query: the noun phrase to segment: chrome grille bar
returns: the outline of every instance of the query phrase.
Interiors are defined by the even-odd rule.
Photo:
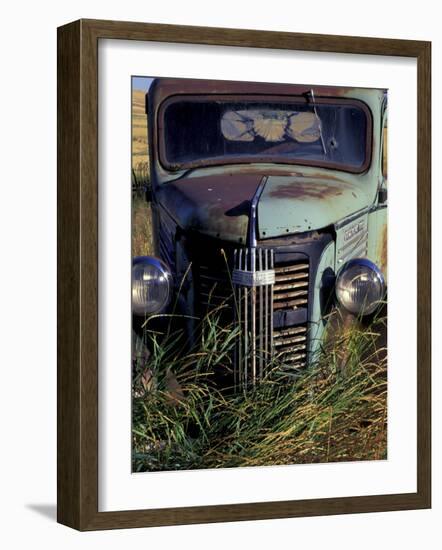
[[[234,268],[232,276],[235,292],[236,317],[240,331],[236,348],[234,363],[234,380],[235,386],[244,389],[250,384],[255,385],[258,379],[265,375],[265,367],[273,351],[273,285],[274,281],[273,260],[273,250],[253,248],[249,249],[241,249],[234,252]]]
[[[247,380],[248,376],[248,369],[247,369],[249,357],[249,337],[248,314],[249,307],[248,304],[248,296],[249,290],[246,286],[244,289],[244,325],[243,329],[244,339],[244,353],[243,374],[243,378],[241,381],[242,383]],[[245,261],[244,266],[246,271],[248,271],[248,248],[245,251]]]
[[[274,303],[274,285],[272,285],[270,289],[270,339],[269,346],[271,355],[273,355],[273,351],[274,345],[273,347],[274,329],[273,311]],[[274,251],[270,249],[270,269],[274,271]]]
[[[239,345],[239,341],[237,347],[234,353],[233,362],[234,387],[237,387],[238,383],[238,363]],[[237,293],[235,293],[234,300],[234,317],[235,325],[240,327],[240,319],[239,317],[240,313],[237,298],[238,298]],[[237,265],[238,261],[238,250],[234,249],[234,265]]]
[[[259,377],[262,378],[263,374],[263,339],[264,317],[264,311],[266,306],[263,302],[263,288],[261,285],[259,288]],[[260,248],[258,251],[258,267],[259,271],[263,271],[263,264],[262,251]]]
[[[263,358],[264,360],[265,350],[273,349],[271,348],[269,335],[270,335],[269,323],[270,325],[270,316],[273,317],[273,310],[271,306],[269,286],[267,284],[264,288],[264,344],[262,352]],[[269,262],[269,252],[267,251],[263,251],[264,259],[264,270],[267,271],[272,268]],[[263,374],[261,372],[261,377]]]
[[[255,385],[256,383],[256,293],[256,286],[252,286],[250,290],[251,296],[251,368],[252,384]],[[250,256],[250,271],[255,274],[256,270],[256,248],[252,248]]]

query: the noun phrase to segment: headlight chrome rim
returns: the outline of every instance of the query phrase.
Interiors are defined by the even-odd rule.
[[[386,287],[385,278],[379,267],[372,261],[366,258],[353,258],[345,263],[339,270],[336,277],[335,290],[336,297],[340,305],[352,314],[364,316],[373,314],[382,303],[386,294]],[[379,298],[375,300],[369,305],[360,305],[356,311],[354,309],[349,308],[339,291],[339,283],[344,275],[350,269],[355,267],[360,267],[368,269],[374,273],[380,286]]]
[[[133,259],[132,266],[132,313],[141,317],[162,313],[170,302],[173,278],[170,270],[166,263],[158,258],[150,256],[138,256]],[[140,299],[140,293],[144,289],[136,288],[137,280],[134,276],[141,267],[153,269],[158,275],[156,279],[163,286],[156,289],[161,289],[163,295],[156,305],[153,300]],[[147,294],[147,283],[145,290]]]

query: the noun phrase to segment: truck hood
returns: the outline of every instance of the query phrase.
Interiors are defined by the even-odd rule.
[[[287,233],[296,233],[319,229],[329,226],[370,205],[373,199],[366,190],[361,186],[339,177],[332,175],[314,174],[316,175],[299,174],[293,177],[289,176],[273,176],[268,179],[258,205],[258,220],[259,238],[266,238],[277,237]]]
[[[258,235],[260,239],[280,237],[292,233],[299,233],[322,228],[330,225],[369,205],[370,197],[358,186],[338,177],[320,174],[312,175],[300,174],[292,175],[234,174],[202,176],[189,176],[163,185],[157,190],[156,199],[183,230],[195,230],[210,236],[234,242],[246,242],[251,201],[263,177],[267,179],[258,206]]]

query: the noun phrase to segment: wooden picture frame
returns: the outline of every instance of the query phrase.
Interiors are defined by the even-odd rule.
[[[373,38],[227,29],[94,20],[80,20],[58,28],[58,462],[58,522],[80,530],[91,530],[293,517],[427,508],[431,506],[430,336],[431,294],[430,268],[431,98],[431,46],[430,42]],[[409,57],[417,59],[418,83],[418,192],[417,196],[418,228],[417,262],[418,270],[417,340],[417,493],[412,493],[223,505],[107,512],[98,512],[98,206],[98,123],[98,43],[100,39],[130,40],[277,49]]]

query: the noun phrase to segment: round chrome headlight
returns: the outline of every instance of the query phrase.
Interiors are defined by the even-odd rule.
[[[170,271],[166,264],[157,258],[143,256],[135,258],[133,262],[132,273],[132,310],[135,315],[143,316],[158,313],[164,310],[170,300],[172,285],[172,276]]]
[[[373,313],[380,304],[385,295],[385,283],[383,275],[377,266],[369,260],[364,258],[359,258],[351,260],[344,265],[339,272],[336,279],[336,295],[339,302],[345,309],[354,314],[367,315]]]

